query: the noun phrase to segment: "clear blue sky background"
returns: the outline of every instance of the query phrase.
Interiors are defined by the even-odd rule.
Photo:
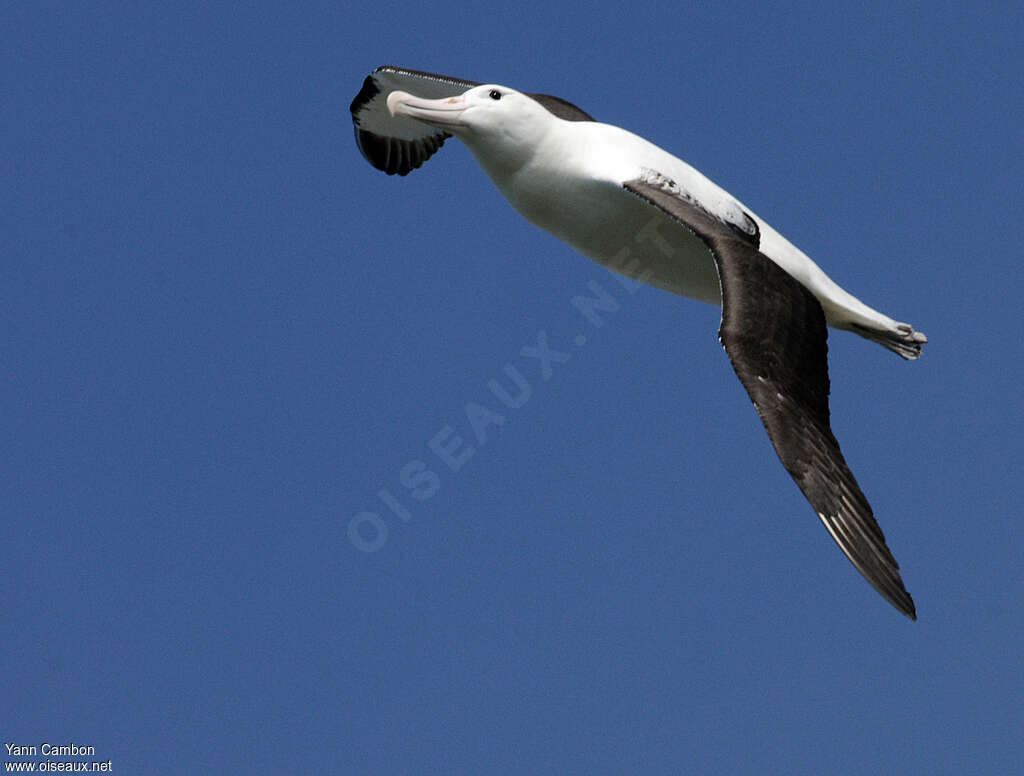
[[[640,9],[605,3],[580,11],[547,1],[452,11],[436,4],[34,3],[7,3],[0,12],[2,109],[0,470],[2,593],[0,739],[22,745],[77,742],[125,774],[239,773],[344,774],[1011,773],[1022,766],[1022,529],[1021,118],[1024,39],[1019,3],[659,4]],[[374,171],[355,150],[347,107],[368,72],[387,63],[560,95],[675,152],[742,199],[863,300],[929,334],[925,357],[910,364],[848,333],[831,336],[834,428],[899,560],[921,616],[915,625],[887,605],[843,558],[779,463],[716,338],[718,310],[647,288],[630,296],[607,273],[517,217],[456,140],[407,179]],[[486,387],[512,363],[532,382],[531,398],[478,444],[463,413],[470,401],[500,409]],[[597,330],[568,303],[596,280],[622,304]],[[454,474],[427,447],[446,425],[476,450]],[[541,332],[572,357],[543,382],[535,361],[519,355]],[[377,552],[361,552],[348,537],[352,517],[373,512],[388,529]],[[399,481],[402,468],[419,459],[440,478],[437,492],[420,502]],[[411,515],[403,521],[378,498],[384,489]]]

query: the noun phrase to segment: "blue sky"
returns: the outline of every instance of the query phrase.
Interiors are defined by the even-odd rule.
[[[570,7],[551,2],[449,11],[432,4],[39,4],[0,10],[4,130],[0,246],[2,596],[0,738],[13,744],[78,743],[122,773],[272,772],[286,774],[1007,773],[1020,766],[1022,709],[1021,441],[1024,437],[1020,233],[1022,20],[1017,3],[738,4]],[[674,152],[732,191],[862,300],[930,335],[924,358],[912,364],[845,332],[830,337],[833,426],[901,565],[921,619],[913,624],[887,605],[843,558],[777,460],[716,338],[718,310],[647,288],[627,294],[608,273],[518,218],[456,140],[407,179],[387,178],[356,152],[347,107],[368,71],[388,63],[559,95]],[[497,408],[487,386],[511,363],[531,381],[530,399],[476,441],[464,411],[470,402]],[[584,323],[569,302],[596,281],[622,303],[599,330]],[[428,447],[448,426],[475,454],[454,473]],[[544,379],[535,360],[520,355],[541,333],[571,357]],[[370,512],[387,526],[371,553],[349,539],[351,519]],[[419,501],[402,484],[422,461],[439,486]]]

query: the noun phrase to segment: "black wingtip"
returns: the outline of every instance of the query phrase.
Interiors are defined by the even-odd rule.
[[[902,585],[902,581],[897,573],[895,582],[899,587],[898,591],[884,591],[873,582],[872,585],[892,606],[909,619],[913,621],[917,621],[917,615],[915,603],[909,594]]]
[[[372,75],[368,75],[365,79],[361,88],[350,104],[350,113],[355,121],[361,109],[367,105],[380,91],[374,80]]]
[[[917,617],[916,607],[914,602],[910,595],[904,590],[906,594],[906,598],[898,603],[893,602],[897,609],[911,620],[916,622],[918,618]]]

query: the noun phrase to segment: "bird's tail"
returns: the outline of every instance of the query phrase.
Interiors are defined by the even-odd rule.
[[[923,332],[916,331],[907,323],[897,323],[894,329],[888,328],[876,329],[861,325],[857,323],[851,323],[848,328],[858,334],[885,347],[905,359],[910,360],[917,359],[922,354],[922,345],[929,341]]]

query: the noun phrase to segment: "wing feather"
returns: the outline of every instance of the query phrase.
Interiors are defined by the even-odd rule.
[[[900,577],[898,564],[890,551],[869,504],[847,464],[830,426],[827,327],[822,307],[813,294],[759,250],[759,236],[717,218],[692,201],[644,178],[626,182],[624,188],[653,205],[704,241],[715,258],[721,284],[723,310],[719,336],[736,373],[749,394],[780,459],[845,555],[876,590],[905,615],[916,620],[916,608]]]

